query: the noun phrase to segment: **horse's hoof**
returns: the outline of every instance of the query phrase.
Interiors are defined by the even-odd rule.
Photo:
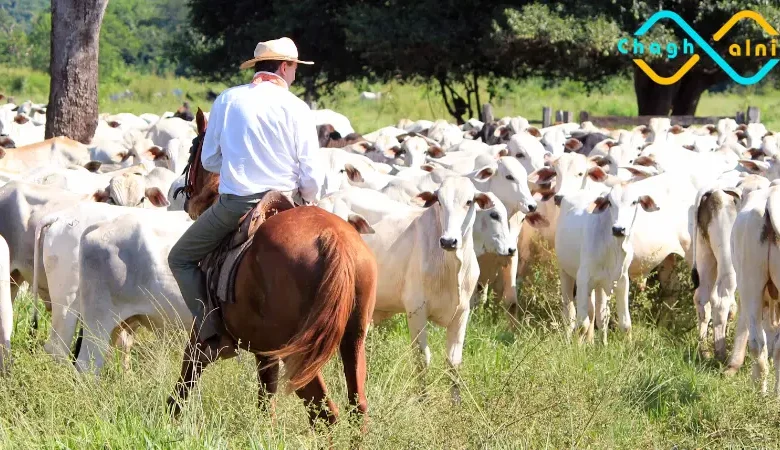
[[[167,399],[167,407],[169,415],[174,419],[178,419],[181,413],[181,407],[177,400],[175,400],[172,396]]]

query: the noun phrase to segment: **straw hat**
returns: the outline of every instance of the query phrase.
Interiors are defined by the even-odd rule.
[[[253,67],[255,63],[259,61],[269,60],[290,61],[310,65],[315,63],[309,61],[302,61],[298,59],[298,51],[296,46],[290,38],[282,37],[283,38],[258,43],[254,52],[254,58],[244,62],[240,65],[240,69],[247,69]]]

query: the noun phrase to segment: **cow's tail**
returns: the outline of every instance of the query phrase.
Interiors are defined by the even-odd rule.
[[[295,390],[302,388],[315,378],[338,348],[344,335],[346,327],[355,305],[356,264],[352,253],[339,234],[333,230],[327,229],[320,234],[320,254],[323,259],[323,271],[321,280],[312,300],[310,310],[300,329],[283,348],[263,354],[267,356],[283,359],[286,367],[285,376],[288,380],[288,389]]]
[[[37,330],[39,321],[38,298],[39,268],[40,266],[39,261],[42,257],[44,234],[45,230],[60,218],[55,214],[43,217],[40,223],[36,226],[34,246],[32,292],[34,306],[32,323],[33,329]]]
[[[692,237],[691,247],[692,249],[691,278],[694,290],[698,289],[700,282],[698,270],[696,264],[697,258],[696,260],[697,244],[699,231],[698,216],[701,205],[712,192],[711,190],[702,190],[697,193],[694,205],[692,221]]]

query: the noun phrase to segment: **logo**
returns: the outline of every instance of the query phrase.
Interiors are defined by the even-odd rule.
[[[777,57],[777,38],[772,38],[768,46],[764,44],[751,45],[750,40],[745,40],[744,46],[734,43],[729,48],[729,54],[733,56],[771,56],[772,58],[753,76],[745,77],[737,73],[684,19],[674,12],[662,10],[650,17],[634,34],[637,38],[644,35],[661,19],[671,19],[723,70],[737,83],[744,85],[752,85],[762,80],[780,61]],[[655,82],[662,85],[668,85],[676,83],[700,60],[700,56],[695,53],[694,45],[686,37],[683,42],[683,55],[692,55],[685,64],[673,75],[669,77],[663,77],[659,75],[642,59],[632,59],[637,66]],[[719,42],[737,22],[743,19],[753,19],[769,36],[778,36],[778,32],[759,14],[753,11],[744,10],[737,13],[728,20],[713,36],[714,41]],[[621,38],[617,45],[619,53],[641,55],[645,53],[645,45],[641,43],[635,38],[630,46],[628,38]],[[676,58],[679,50],[676,43],[668,43],[665,47],[668,59]],[[657,42],[651,42],[648,49],[651,55],[663,55],[663,46]]]

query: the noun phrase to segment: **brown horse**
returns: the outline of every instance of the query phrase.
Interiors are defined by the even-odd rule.
[[[365,421],[367,404],[364,387],[366,374],[365,337],[375,304],[377,273],[376,259],[354,227],[337,216],[312,205],[283,211],[267,219],[256,231],[253,242],[242,259],[236,277],[235,302],[221,305],[225,328],[240,347],[256,355],[259,387],[259,406],[265,408],[278,388],[279,360],[284,360],[289,386],[314,409],[309,413],[312,424],[318,417],[334,424],[338,414],[333,402],[327,398],[327,411],[319,409],[326,396],[326,388],[320,371],[338,348],[342,358],[350,403]],[[188,178],[188,213],[196,218],[217,199],[218,176],[204,170],[199,162],[206,121],[200,108],[196,115],[200,142],[194,151]],[[174,416],[181,414],[177,397],[183,402],[210,360],[189,345],[185,351],[181,374],[174,394],[167,400]]]

